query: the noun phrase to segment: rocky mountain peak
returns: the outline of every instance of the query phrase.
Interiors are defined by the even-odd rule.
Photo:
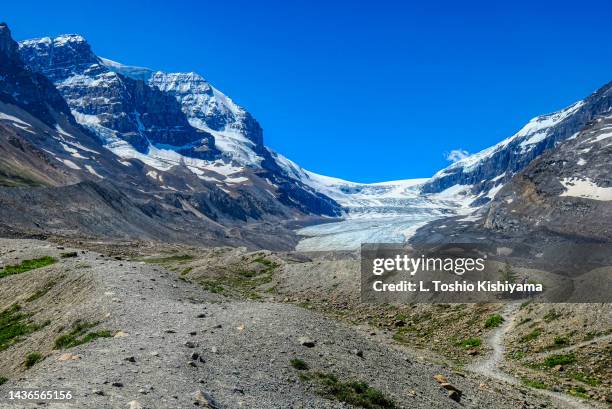
[[[25,67],[19,53],[19,45],[13,40],[10,29],[6,23],[0,23],[0,79],[0,101],[18,106],[41,119],[45,123],[50,125],[56,123],[57,115],[62,113],[68,120],[73,121],[70,111],[65,101],[53,85],[45,76],[32,72]]]
[[[101,63],[97,56],[93,53],[91,47],[84,37],[74,34],[65,34],[53,38],[47,37],[22,41],[19,45],[19,51],[24,62],[31,70],[42,73],[54,82],[71,76],[77,74],[83,74],[85,70],[90,70],[93,66],[100,67]]]
[[[19,61],[19,57],[17,53],[18,49],[18,45],[12,38],[11,31],[6,23],[2,22],[0,25],[0,52],[2,60],[0,63],[5,64],[6,62],[15,63]]]

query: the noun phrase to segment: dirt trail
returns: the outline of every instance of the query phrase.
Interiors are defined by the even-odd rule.
[[[521,385],[521,381],[512,375],[501,370],[500,367],[504,360],[505,349],[504,342],[505,336],[514,327],[514,318],[520,307],[520,303],[508,303],[501,312],[504,322],[498,327],[493,330],[485,342],[491,347],[492,352],[483,359],[477,361],[467,367],[468,370],[496,379],[506,382],[512,385]],[[563,393],[539,389],[534,389],[534,392],[551,399],[559,408],[578,409],[588,409],[593,407],[582,401],[567,395]]]

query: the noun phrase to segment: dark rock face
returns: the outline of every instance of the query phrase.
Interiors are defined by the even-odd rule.
[[[186,115],[190,118],[199,120],[212,130],[219,131],[229,128],[242,134],[253,143],[259,152],[263,152],[263,131],[260,125],[250,113],[228,101],[222,101],[226,97],[217,91],[200,75],[193,73],[166,73],[157,71],[151,75],[148,82],[151,86],[160,90],[165,93],[174,97],[180,102]]]
[[[498,193],[486,210],[483,226],[487,229],[507,234],[520,234],[525,235],[534,230],[544,230],[561,235],[577,237],[590,240],[612,240],[612,163],[609,159],[612,155],[612,117],[608,114],[593,118],[582,132],[574,138],[567,140],[531,163]]]
[[[31,72],[24,67],[18,52],[18,44],[12,39],[10,30],[6,24],[0,23],[0,78],[0,101],[17,105],[39,118],[44,122],[52,126],[56,121],[55,115],[63,115],[71,119],[70,111],[66,103],[49,80],[45,76]]]
[[[262,128],[253,116],[209,84],[204,78],[194,73],[162,73],[136,67],[128,67],[97,57],[83,38],[77,35],[66,35],[53,38],[27,40],[20,43],[19,53],[30,68],[47,76],[54,82],[81,124],[98,134],[105,144],[113,144],[116,139],[124,140],[141,153],[147,154],[150,145],[175,151],[187,157],[209,160],[220,159],[254,170],[254,175],[271,181],[276,185],[278,202],[304,213],[336,216],[341,214],[341,208],[336,202],[285,174],[264,144]],[[223,139],[216,143],[215,136]]]
[[[494,187],[507,182],[536,158],[583,129],[596,117],[609,111],[612,104],[612,83],[609,83],[584,100],[562,111],[536,118],[514,136],[499,144],[482,152],[479,160],[468,163],[462,161],[450,166],[436,175],[423,188],[423,193],[436,193],[455,185],[473,185],[472,193],[476,195],[488,191]],[[481,205],[489,199],[483,199],[476,204]]]
[[[44,75],[54,82],[62,95],[81,123],[87,125],[89,119],[93,128],[98,127],[103,137],[111,138],[115,137],[125,140],[142,153],[147,153],[150,144],[155,145],[159,144],[176,146],[180,152],[187,152],[193,157],[205,159],[215,159],[218,155],[212,135],[191,127],[175,98],[147,85],[144,81],[131,79],[110,70],[93,54],[89,45],[83,38],[77,35],[65,35],[53,39],[47,38],[25,41],[20,44],[19,50],[22,58],[28,68]]]
[[[461,217],[454,217],[437,220],[419,229],[411,241],[415,243],[473,242],[502,245],[524,243],[532,247],[544,248],[552,243],[609,243],[612,239],[612,144],[612,116],[609,111],[590,120],[579,133],[567,139],[535,159],[501,188],[492,201],[477,211],[474,220],[465,220]]]

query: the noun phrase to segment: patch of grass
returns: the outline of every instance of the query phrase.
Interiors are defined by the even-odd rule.
[[[73,327],[70,333],[61,336],[56,339],[54,345],[54,349],[65,349],[70,348],[87,343],[99,338],[108,338],[112,337],[111,331],[104,330],[86,333],[88,329],[98,326],[99,322],[90,323],[76,322]]]
[[[573,373],[569,376],[573,379],[589,385],[592,386],[597,386],[601,384],[600,380],[591,376],[587,375],[583,373]]]
[[[19,265],[8,265],[1,269],[0,270],[0,279],[11,275],[23,273],[31,270],[44,267],[52,264],[58,261],[54,258],[49,256],[45,256],[40,258],[22,261]]]
[[[471,337],[460,341],[455,344],[458,346],[460,346],[467,349],[468,348],[472,348],[480,346],[482,342],[480,338],[475,337]]]
[[[587,390],[584,388],[579,386],[568,391],[569,394],[575,396],[579,398],[585,399],[589,399],[591,397],[587,394]]]
[[[210,292],[217,294],[224,294],[226,291],[224,287],[218,282],[214,280],[204,280],[200,283],[204,289]]]
[[[493,328],[497,327],[503,323],[504,319],[500,314],[492,314],[485,322],[485,328]]]
[[[536,328],[530,333],[523,336],[519,339],[519,342],[524,343],[530,342],[534,340],[540,336],[542,332],[541,328]]]
[[[0,377],[0,385],[2,385],[7,382],[8,382],[8,378],[1,376]]]
[[[321,395],[341,401],[353,406],[369,409],[391,409],[396,408],[396,404],[379,390],[370,386],[365,382],[356,380],[344,381],[339,380],[336,375],[318,372],[299,375],[303,381],[315,381],[319,386]]]
[[[522,325],[533,320],[531,319],[533,318],[527,317],[523,319],[516,325]]]
[[[551,308],[543,317],[544,321],[546,322],[550,322],[557,319],[561,317],[562,315],[553,308]]]
[[[570,364],[576,361],[575,354],[560,354],[558,355],[552,355],[548,357],[544,361],[544,365],[549,368],[551,368],[557,365],[565,365]]]
[[[229,296],[238,296],[256,300],[262,298],[261,294],[257,287],[268,284],[272,281],[274,271],[278,266],[278,264],[261,256],[252,261],[266,266],[263,269],[259,268],[252,269],[242,268],[237,268],[233,266],[226,267],[222,275],[212,278],[199,279],[200,284],[208,291]]]
[[[189,273],[193,270],[193,267],[188,267],[184,269],[180,272],[181,276],[187,275]]]
[[[57,283],[56,281],[52,281],[47,284],[42,288],[38,290],[25,300],[28,302],[32,302],[40,298],[50,291]]]
[[[308,370],[309,368],[308,364],[303,360],[298,358],[295,358],[290,360],[290,365],[291,363],[292,367],[298,370]]]
[[[21,312],[21,307],[17,304],[15,304],[0,313],[0,351],[6,350],[8,348],[12,345],[22,340],[24,336],[28,335],[49,324],[49,321],[42,324],[37,324],[29,322],[28,321],[32,314]]]
[[[554,346],[557,347],[561,347],[569,345],[570,342],[569,337],[565,336],[556,336],[554,339]]]
[[[534,388],[539,389],[548,389],[547,385],[543,382],[539,380],[533,380],[525,378],[523,378],[522,381],[524,385]]]
[[[29,369],[37,363],[41,361],[43,358],[42,354],[38,352],[32,352],[27,355],[24,362],[25,367]]]
[[[512,359],[519,360],[525,357],[525,353],[522,351],[516,351],[511,354]]]

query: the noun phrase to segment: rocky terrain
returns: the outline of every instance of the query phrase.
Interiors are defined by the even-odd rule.
[[[516,309],[510,316],[502,311],[502,304],[476,305],[368,305],[359,303],[358,260],[353,253],[333,253],[323,254],[251,252],[238,248],[204,249],[146,243],[83,243],[85,247],[112,255],[111,260],[116,257],[156,264],[174,273],[181,282],[197,285],[225,301],[248,301],[286,305],[322,314],[326,319],[339,322],[373,342],[400,351],[427,365],[440,366],[456,374],[470,378],[475,373],[498,382],[509,382],[516,389],[525,391],[540,388],[532,392],[551,402],[552,407],[584,407],[609,398],[609,367],[606,363],[609,345],[603,337],[610,328],[610,309],[605,304],[598,309],[573,305],[560,306],[564,311],[563,326],[546,311],[547,305]],[[566,345],[580,344],[580,333],[593,333],[597,341],[571,362],[564,363],[564,373],[544,364],[545,357],[538,348],[523,350],[532,340],[517,343],[522,352],[517,359],[513,340],[523,337],[527,326],[519,325],[528,310],[537,323],[543,338],[553,344],[557,334],[575,333]],[[501,313],[511,326],[505,335],[495,335],[499,324],[494,317]],[[485,369],[478,362],[497,356]],[[567,375],[567,382],[555,374]],[[316,328],[309,336],[318,337]],[[542,379],[548,379],[542,387]]]
[[[75,398],[71,403],[47,403],[47,407],[110,407],[155,408],[204,406],[216,408],[251,407],[347,407],[347,403],[359,407],[477,407],[566,407],[562,402],[474,373],[433,362],[429,356],[405,344],[384,341],[385,328],[356,326],[288,300],[278,300],[286,291],[274,286],[285,267],[306,262],[297,255],[254,252],[230,248],[208,249],[91,243],[87,246],[106,250],[109,256],[43,241],[2,239],[0,256],[4,265],[27,266],[27,260],[50,260],[24,271],[1,275],[2,320],[20,325],[20,334],[8,336],[3,330],[0,367],[2,393],[15,388],[62,388],[72,390]],[[36,402],[18,404],[18,407],[40,407]],[[340,262],[324,258],[314,263]],[[2,407],[17,407],[4,399]]]

